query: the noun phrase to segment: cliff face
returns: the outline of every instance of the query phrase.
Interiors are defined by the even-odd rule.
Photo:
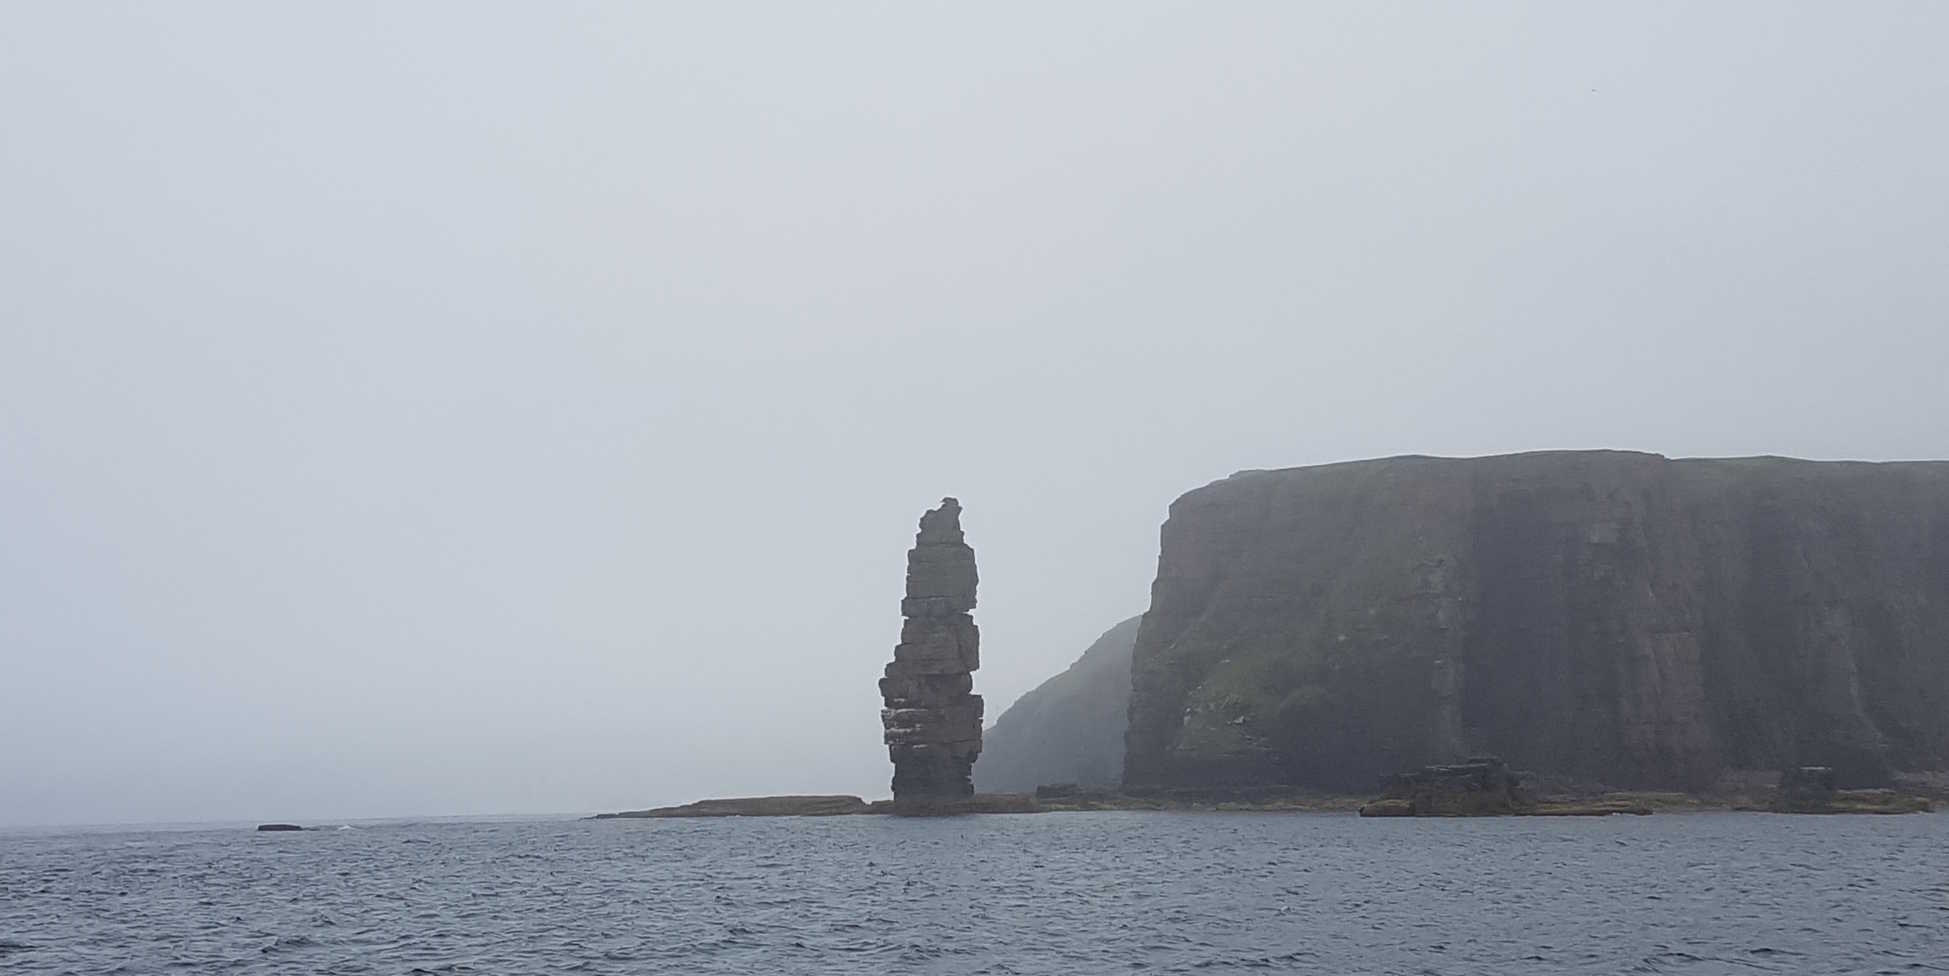
[[[1136,637],[1124,775],[1127,786],[1280,783],[1369,790],[1384,773],[1481,753],[1501,755],[1514,767],[1623,786],[1702,787],[1726,770],[1833,765],[1846,785],[1882,780],[1890,770],[1949,767],[1949,463],[1837,463],[1774,459],[1681,460],[1624,452],[1560,452],[1471,459],[1401,458],[1236,475],[1180,497],[1166,522],[1151,606]]]
[[[1115,786],[1121,777],[1130,682],[1131,654],[1141,616],[1129,618],[1103,634],[1067,669],[1020,697],[984,735],[984,756],[975,774],[978,788],[988,792],[1030,792],[1040,785],[1070,783],[1092,786]]]

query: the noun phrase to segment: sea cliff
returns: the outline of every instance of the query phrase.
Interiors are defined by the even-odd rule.
[[[1400,770],[1486,753],[1548,777],[1635,788],[1706,789],[1729,771],[1829,765],[1842,786],[1882,786],[1896,770],[1943,770],[1949,756],[1949,462],[1849,463],[1778,459],[1671,460],[1658,455],[1601,451],[1454,459],[1410,457],[1238,474],[1180,497],[1165,522],[1151,604],[1135,637],[1123,785],[1190,787],[1279,783],[1359,792]]]

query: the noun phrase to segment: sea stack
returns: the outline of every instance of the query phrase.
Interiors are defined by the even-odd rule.
[[[970,613],[976,605],[977,565],[959,523],[961,506],[950,496],[921,517],[915,547],[909,551],[901,637],[882,680],[884,740],[895,768],[892,784],[895,813],[940,812],[973,795],[972,768],[981,750],[983,700],[972,692],[972,672],[979,667],[979,633]]]

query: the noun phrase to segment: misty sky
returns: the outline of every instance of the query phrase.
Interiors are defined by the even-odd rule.
[[[922,509],[957,494],[981,565],[982,691],[992,716],[1147,601],[1161,519],[1174,496],[1234,471],[1403,453],[1467,454],[1574,447],[1884,459],[1949,456],[1949,4],[1224,4],[962,5],[45,3],[11,4],[0,39],[0,824],[591,811],[752,792],[888,792],[875,681],[896,640],[904,553]]]

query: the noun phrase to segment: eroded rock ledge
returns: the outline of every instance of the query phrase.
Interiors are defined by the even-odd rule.
[[[1927,798],[1885,789],[1837,789],[1835,769],[1824,766],[1791,766],[1783,770],[1774,798],[1767,808],[1770,812],[1805,814],[1837,814],[1844,813],[1897,814],[1929,812],[1933,807]]]
[[[740,816],[825,816],[872,813],[868,803],[858,796],[846,795],[785,795],[775,796],[707,799],[683,805],[596,815],[593,819],[631,819],[698,818]]]
[[[1509,769],[1499,757],[1473,757],[1461,763],[1426,766],[1417,771],[1395,774],[1384,781],[1382,796],[1358,808],[1362,817],[1591,816],[1618,814],[1649,815],[1654,807],[1640,799],[1619,795],[1539,800],[1523,774]]]
[[[866,801],[853,795],[787,795],[709,799],[682,805],[595,815],[588,820],[750,817],[828,816],[909,813],[896,808],[893,800]],[[948,815],[987,813],[1033,813],[1045,810],[1029,794],[979,794],[963,798],[934,800],[930,813]]]
[[[1361,808],[1361,816],[1483,816],[1514,815],[1533,811],[1537,805],[1519,777],[1496,757],[1477,757],[1462,763],[1427,766],[1417,771],[1397,774],[1385,781],[1381,797]]]

